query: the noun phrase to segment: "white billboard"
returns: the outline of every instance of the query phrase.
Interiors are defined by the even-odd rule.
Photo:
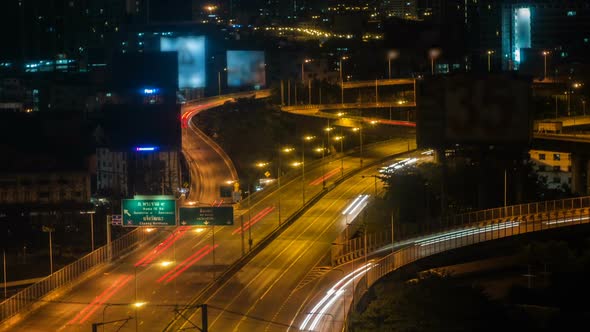
[[[178,52],[178,73],[179,71],[178,84],[179,88],[202,88],[206,86],[205,59],[205,36],[188,36],[186,37],[162,37],[160,40],[160,50],[163,52],[170,51],[174,51]]]
[[[228,87],[238,87],[249,86],[259,88],[266,85],[265,56],[264,51],[248,51],[232,50],[227,52]]]

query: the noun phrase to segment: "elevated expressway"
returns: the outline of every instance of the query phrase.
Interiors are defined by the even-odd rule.
[[[287,229],[235,274],[222,282],[197,303],[207,303],[209,329],[216,331],[294,331],[301,330],[330,331],[341,330],[352,301],[358,301],[366,289],[382,276],[400,267],[433,254],[481,242],[527,233],[586,223],[590,220],[590,197],[528,204],[475,212],[470,214],[456,216],[441,223],[444,227],[433,233],[392,243],[390,234],[369,234],[365,237],[348,240],[344,234],[348,224],[352,228],[361,222],[361,210],[367,204],[355,199],[360,195],[371,195],[383,189],[372,177],[383,164],[379,164],[365,170],[332,189],[299,218],[297,222]],[[190,322],[200,322],[200,309],[194,308],[184,312],[165,331],[179,331],[193,326]],[[352,215],[347,216],[347,211],[353,211]],[[362,202],[355,205],[350,202]]]
[[[220,186],[224,184],[228,181],[237,180],[238,176],[234,165],[231,160],[223,150],[212,139],[208,137],[199,129],[194,124],[191,120],[193,116],[204,110],[214,108],[243,97],[265,98],[271,95],[269,90],[262,90],[260,91],[239,93],[210,98],[196,102],[187,102],[181,109],[182,140],[183,152],[189,166],[191,180],[189,194],[187,200],[207,205],[220,200]]]
[[[182,307],[210,285],[237,260],[254,251],[260,243],[302,207],[302,189],[310,199],[324,190],[321,183],[325,180],[326,186],[333,186],[338,179],[358,169],[360,165],[358,154],[341,158],[326,158],[325,162],[306,167],[305,182],[297,174],[285,178],[280,191],[276,188],[262,191],[258,198],[236,205],[235,226],[199,228],[180,227],[173,229],[137,229],[151,234],[149,240],[142,242],[138,249],[122,256],[115,256],[112,262],[102,264],[76,280],[56,289],[50,297],[45,296],[40,300],[36,295],[29,298],[20,298],[19,303],[35,303],[38,308],[27,314],[25,310],[13,317],[12,323],[1,326],[8,331],[90,331],[93,323],[112,322],[101,326],[106,331],[162,330],[176,315],[174,309]],[[365,164],[381,159],[401,149],[406,151],[411,142],[404,138],[364,147],[363,158]],[[1,309],[5,318],[11,312],[16,302],[8,301]],[[204,197],[215,190],[194,190]],[[212,101],[210,105],[223,103],[221,98]],[[224,163],[227,170],[231,170],[221,156],[219,164]],[[188,108],[183,114],[184,118],[188,117],[187,112],[194,111]],[[231,173],[227,171],[221,178]]]

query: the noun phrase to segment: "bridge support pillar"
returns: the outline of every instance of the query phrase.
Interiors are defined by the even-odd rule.
[[[586,188],[583,188],[583,184],[582,179],[583,167],[582,158],[579,154],[572,153],[571,158],[572,167],[571,186],[571,190],[573,194],[580,194],[586,192]]]

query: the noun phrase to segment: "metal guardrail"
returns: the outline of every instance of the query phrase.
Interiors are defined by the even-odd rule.
[[[296,113],[300,111],[309,110],[319,111],[323,110],[334,109],[340,109],[363,108],[385,108],[389,107],[396,108],[401,108],[416,107],[415,103],[410,103],[400,104],[396,101],[381,101],[376,103],[375,102],[359,103],[351,103],[317,104],[311,104],[303,105],[285,106],[281,107],[281,111]]]
[[[443,226],[449,227],[497,219],[526,215],[571,209],[587,208],[590,207],[590,196],[585,196],[583,197],[573,198],[540,202],[515,205],[484,210],[451,216],[443,222]]]
[[[253,95],[256,99],[269,97],[271,94],[271,89],[265,89],[263,90],[258,90],[239,92],[233,93],[217,96],[213,96],[190,100],[186,101],[183,105],[188,107],[197,106],[204,102],[212,101],[220,99],[229,98],[240,98],[247,97]]]
[[[528,216],[537,214],[566,211],[585,208],[590,208],[590,196],[517,205],[479,211],[453,216],[446,219],[446,224],[439,224],[439,228],[434,228],[427,234],[422,234],[425,236],[432,236],[444,231],[450,231],[457,227],[474,227],[482,223],[495,222],[501,222],[509,218],[516,220],[520,220]],[[343,245],[332,248],[331,260],[333,266],[340,265],[363,256],[365,251],[364,244],[365,238],[355,238],[347,241],[343,232],[337,239],[340,244],[341,241]],[[383,247],[392,243],[391,238],[391,231],[389,230],[384,232],[367,234],[366,240],[369,254]],[[397,239],[399,241],[408,241],[405,239]]]
[[[416,83],[416,79],[412,78],[400,78],[398,79],[388,79],[370,80],[362,81],[342,82],[340,85],[345,89],[357,88],[364,87],[375,87],[376,85],[380,86],[401,85],[412,85]]]
[[[84,274],[98,266],[108,262],[128,252],[140,243],[154,236],[158,232],[153,232],[149,233],[140,228],[136,229],[113,241],[109,244],[101,247],[81,258],[26,288],[0,303],[0,325],[16,315],[24,313],[32,309],[34,304],[44,299],[62,287],[70,285]]]
[[[455,229],[456,233],[443,237],[441,241],[428,244],[415,243],[394,252],[378,260],[374,264],[358,281],[355,288],[355,298],[360,298],[373,284],[386,275],[404,266],[417,261],[423,258],[450,250],[475,244],[523,234],[543,231],[577,225],[590,223],[590,210],[587,206],[568,210],[549,210],[542,212],[536,212],[526,216],[521,216],[520,221],[516,226],[508,227],[502,227],[503,224],[497,221],[490,221],[461,226]],[[589,201],[589,196],[584,198],[563,200],[554,202],[573,203],[565,206],[574,206],[575,202],[581,203]]]

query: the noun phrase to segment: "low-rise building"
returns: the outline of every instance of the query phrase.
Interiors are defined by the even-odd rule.
[[[571,187],[572,169],[571,154],[562,152],[535,150],[529,150],[530,159],[533,161],[533,168],[538,175],[546,179],[548,189],[558,189]]]
[[[67,172],[34,172],[12,173],[0,173],[0,205],[28,204],[48,204],[77,203],[90,203],[91,191],[90,173],[81,171]]]

